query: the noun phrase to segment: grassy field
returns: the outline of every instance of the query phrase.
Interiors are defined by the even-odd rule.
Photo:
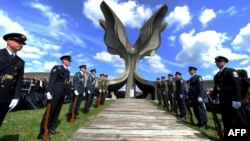
[[[18,111],[16,112],[12,112],[7,115],[3,124],[0,128],[0,141],[37,141],[36,137],[39,131],[40,122],[45,109],[43,108],[44,109],[28,110]],[[83,126],[87,123],[97,115],[106,107],[112,103],[114,101],[108,100],[107,100],[104,105],[97,109],[97,108],[92,107],[90,113],[86,114],[79,112],[79,118],[73,124],[69,122],[66,122],[66,116],[69,106],[69,104],[64,104],[58,120],[58,126],[57,131],[59,131],[59,134],[54,135],[50,135],[51,139],[51,141],[65,141],[71,137],[76,130]],[[81,108],[80,111],[83,111],[83,108]],[[83,107],[83,103],[82,102],[81,107]]]
[[[196,126],[192,125],[190,121],[189,117],[188,115],[186,120],[183,120],[185,124],[191,128],[200,132],[205,135],[210,139],[214,141],[219,141],[219,138],[218,138],[216,130],[214,125],[214,121],[212,115],[212,113],[211,112],[207,112],[208,120],[208,129],[203,129]],[[166,110],[166,109],[160,108],[166,111],[166,113],[174,115],[177,115],[174,112],[172,113]],[[197,121],[194,114],[193,113],[193,117],[194,123],[197,123]],[[156,105],[159,103],[155,101],[151,102],[155,105]],[[220,117],[218,113],[217,115],[218,117],[221,121],[221,115]],[[222,126],[222,121],[221,124]]]

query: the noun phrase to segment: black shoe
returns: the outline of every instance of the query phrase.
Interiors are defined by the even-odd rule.
[[[50,134],[57,134],[58,132],[54,129],[52,129],[48,132],[50,132]]]
[[[43,134],[41,134],[39,133],[37,137],[37,139],[42,140],[43,140]]]
[[[202,123],[199,122],[195,124],[195,126],[200,127],[202,126]]]
[[[199,127],[203,129],[208,129],[208,126],[207,125],[203,125]]]
[[[184,120],[186,119],[186,115],[180,115],[180,117],[183,121]]]

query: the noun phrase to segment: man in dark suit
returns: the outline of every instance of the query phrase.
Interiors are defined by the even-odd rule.
[[[179,114],[180,118],[181,118],[185,119],[186,117],[186,113],[187,109],[184,98],[184,93],[185,95],[184,88],[184,81],[181,76],[182,74],[180,72],[176,72],[175,76],[176,78],[175,84],[176,86],[175,94],[177,102],[178,102],[178,106],[180,111],[180,116]]]
[[[7,42],[7,46],[5,49],[1,49],[0,52],[0,126],[1,126],[6,115],[8,111],[11,111],[17,104],[20,98],[23,81],[24,67],[25,62],[20,58],[18,57],[16,53],[22,49],[24,44],[25,45],[26,45],[25,40],[26,42],[26,36],[19,33],[11,33],[3,36],[3,39]]]
[[[240,108],[241,106],[241,99],[242,101],[241,94],[241,83],[237,73],[234,69],[226,67],[227,62],[228,64],[228,59],[225,57],[221,56],[217,56],[215,59],[216,66],[219,68],[219,72],[214,76],[214,87],[212,95],[211,93],[211,98],[214,99],[219,95],[219,104],[220,104],[222,120],[224,128],[224,140],[229,140],[228,134],[229,134],[230,129],[240,128],[239,118],[236,112],[236,110]]]
[[[46,94],[48,102],[49,101],[51,101],[51,109],[49,122],[48,126],[50,133],[51,134],[55,134],[58,132],[54,129],[56,128],[56,123],[60,113],[62,106],[64,102],[64,98],[68,92],[69,86],[70,71],[68,69],[69,64],[70,66],[71,61],[71,57],[67,55],[60,57],[61,62],[62,60],[62,65],[55,65],[52,69],[50,75],[49,82],[47,90],[47,94]],[[45,115],[44,113],[40,126],[40,131],[37,137],[39,139],[43,139],[44,129]]]
[[[192,103],[193,110],[197,120],[198,121],[197,126],[201,128],[207,129],[207,117],[205,104],[203,99],[204,97],[203,81],[201,76],[196,74],[196,72],[197,68],[195,67],[190,66],[188,70],[191,76],[191,77],[189,80],[189,86],[188,95],[189,99]]]
[[[95,91],[96,77],[96,69],[93,69],[90,71],[91,73],[88,78],[87,81],[87,85],[86,89],[87,87],[87,92],[85,105],[84,112],[88,113],[90,110],[90,108],[94,100]]]
[[[77,118],[79,108],[80,108],[81,101],[83,100],[83,96],[85,95],[85,80],[86,82],[84,75],[84,74],[86,71],[86,65],[82,65],[80,66],[79,67],[80,71],[75,74],[73,80],[73,91],[74,93],[73,98],[70,105],[68,113],[67,121],[69,122],[72,115],[72,111],[75,97],[77,97],[76,107],[74,113],[76,115],[75,118]]]

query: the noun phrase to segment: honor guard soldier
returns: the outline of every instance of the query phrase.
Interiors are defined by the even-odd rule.
[[[203,81],[201,76],[196,74],[196,72],[197,68],[190,66],[188,70],[191,76],[191,77],[189,80],[189,85],[188,96],[190,101],[191,101],[194,113],[197,120],[198,121],[197,126],[201,128],[207,129],[207,117],[205,105],[204,100],[203,101],[204,96]]]
[[[75,117],[73,118],[77,119],[78,112],[81,104],[81,102],[83,99],[83,97],[85,93],[85,81],[87,81],[84,76],[84,73],[86,73],[86,67],[88,66],[84,65],[80,65],[82,66],[79,66],[80,71],[76,73],[75,74],[73,80],[73,94],[74,92],[73,98],[70,105],[68,112],[68,114],[67,121],[69,122],[72,115],[72,112],[74,112]],[[74,101],[75,97],[77,97],[77,100],[75,106],[74,108]],[[73,106],[75,111],[71,111],[73,110]]]
[[[156,80],[157,86],[157,94],[158,102],[158,106],[162,106],[162,100],[161,87],[161,81],[159,77],[158,76]]]
[[[167,108],[166,107],[168,108],[169,104],[168,105],[168,100],[166,90],[167,84],[166,86],[166,81],[164,76],[162,76],[161,79],[160,87],[161,89],[163,104],[163,108]]]
[[[60,113],[62,106],[64,102],[64,96],[65,98],[67,92],[70,87],[69,84],[70,72],[68,69],[71,63],[71,56],[66,55],[59,58],[62,62],[62,65],[55,65],[52,69],[50,74],[48,87],[46,96],[48,101],[51,101],[51,107],[50,116],[48,124],[49,132],[51,134],[57,134],[57,131],[55,130],[56,126],[56,123]],[[44,129],[45,115],[44,113],[42,120],[41,119],[40,129],[39,133],[37,137],[39,139],[43,139]]]
[[[108,89],[109,83],[108,78],[108,74],[105,74],[104,77],[104,90],[103,95],[101,99],[101,103],[99,104],[104,105],[106,97],[108,94]]]
[[[174,105],[174,97],[175,87],[175,83],[173,79],[173,75],[172,74],[168,74],[168,80],[165,82],[167,83],[167,87],[165,88],[167,88],[166,93],[167,91],[167,95],[171,105],[171,111],[175,111],[174,107],[175,109],[176,107]]]
[[[26,45],[25,40],[26,42],[26,36],[22,34],[18,33],[11,33],[4,35],[3,38],[7,43],[7,47],[3,49],[0,50],[0,126],[1,126],[6,115],[8,111],[11,111],[17,104],[19,100],[21,95],[21,91],[23,83],[24,66],[25,62],[19,57],[18,57],[16,53],[22,49],[24,44],[25,45]]]
[[[186,117],[187,109],[184,98],[184,93],[185,95],[184,88],[184,81],[181,76],[182,74],[180,72],[176,72],[175,77],[176,77],[176,81],[175,82],[176,88],[175,92],[176,100],[177,100],[180,113],[180,118],[184,118],[185,119]]]
[[[96,69],[94,69],[90,70],[91,74],[90,74],[87,80],[87,85],[86,90],[87,88],[86,100],[85,105],[84,112],[87,113],[90,111],[90,108],[93,102],[95,93],[95,89],[96,77]]]
[[[229,140],[228,134],[229,134],[230,129],[232,130],[233,129],[238,128],[239,122],[240,121],[238,115],[236,114],[237,108],[238,110],[241,106],[241,83],[237,73],[234,69],[230,68],[229,68],[225,65],[228,63],[228,59],[225,57],[221,56],[217,56],[215,59],[216,66],[219,68],[219,72],[214,76],[214,87],[212,95],[211,93],[211,98],[214,99],[219,95],[219,103],[221,111],[222,120],[224,128],[224,140]]]
[[[104,94],[105,85],[104,74],[100,74],[100,79],[98,81],[98,94],[96,100],[96,107],[98,108],[101,102],[101,100]]]

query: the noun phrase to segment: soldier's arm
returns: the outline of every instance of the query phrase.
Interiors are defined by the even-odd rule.
[[[26,63],[23,62],[21,71],[17,79],[17,83],[15,88],[15,92],[14,99],[19,99],[21,96],[21,91],[23,83],[24,68],[24,64]]]
[[[202,78],[200,75],[197,80],[198,88],[198,96],[203,98],[204,96],[203,82]]]
[[[216,81],[215,80],[214,78],[214,86],[213,91],[210,96],[213,100],[216,98],[218,93],[217,86],[218,85]]]
[[[58,73],[58,69],[57,66],[54,66],[51,71],[49,80],[48,84],[48,88],[47,92],[52,92],[53,87],[55,83]]]
[[[242,100],[241,95],[241,82],[239,77],[238,76],[236,71],[235,70],[231,70],[233,71],[230,71],[230,77],[232,81],[232,87],[235,89],[233,89],[234,91],[233,100],[237,101],[241,101]]]
[[[168,83],[170,82],[165,81],[165,85],[164,92],[168,92]]]
[[[77,86],[78,80],[79,82],[78,74],[77,72],[74,76],[73,81],[73,89],[74,91],[77,90],[78,87]]]

